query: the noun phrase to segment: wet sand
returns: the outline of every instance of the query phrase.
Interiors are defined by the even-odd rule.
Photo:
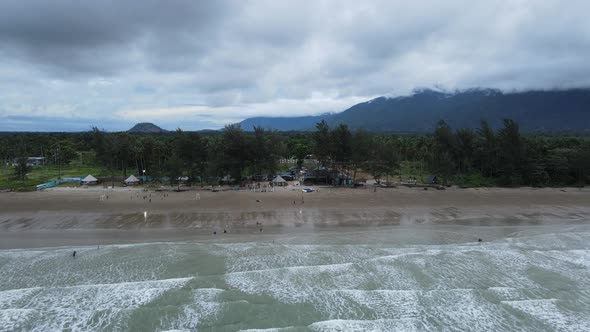
[[[590,190],[569,188],[561,189],[535,189],[531,188],[505,189],[496,188],[432,190],[425,191],[421,188],[369,189],[346,189],[322,188],[317,192],[303,194],[300,190],[285,189],[269,193],[192,191],[182,192],[145,192],[134,189],[107,190],[95,189],[61,189],[30,193],[0,193],[0,248],[17,248],[169,241],[205,241],[237,238],[252,239],[298,233],[316,233],[338,231],[348,232],[367,227],[422,225],[467,225],[478,226],[513,225],[580,224],[590,220]]]

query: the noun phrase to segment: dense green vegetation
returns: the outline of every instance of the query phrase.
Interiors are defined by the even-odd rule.
[[[498,185],[503,186],[580,186],[590,183],[590,140],[585,137],[521,135],[518,124],[511,120],[505,120],[501,129],[494,130],[484,121],[478,130],[466,129],[454,130],[441,120],[431,135],[390,135],[370,133],[361,130],[351,131],[345,124],[332,128],[324,121],[318,122],[313,132],[275,132],[258,127],[252,132],[245,132],[237,125],[228,125],[221,131],[204,134],[180,131],[154,134],[108,133],[95,129],[89,132],[77,133],[0,133],[0,158],[11,166],[3,166],[0,176],[0,187],[31,189],[32,185],[62,176],[81,176],[91,173],[97,176],[113,176],[142,175],[144,169],[147,176],[157,178],[168,178],[173,182],[180,176],[187,176],[190,183],[217,183],[224,177],[240,182],[286,170],[284,165],[279,164],[279,159],[295,159],[299,165],[327,172],[345,172],[356,178],[360,173],[379,179],[405,180],[412,178],[424,181],[427,174],[436,174],[442,182],[472,186]],[[31,169],[17,159],[26,156],[46,156],[48,165]],[[17,161],[17,166],[12,166],[13,161]]]

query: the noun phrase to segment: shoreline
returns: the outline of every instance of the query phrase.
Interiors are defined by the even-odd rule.
[[[374,229],[378,227],[406,227],[471,226],[484,227],[491,226],[510,227],[522,225],[554,225],[583,224],[590,220],[590,189],[536,189],[532,188],[502,189],[491,188],[479,189],[465,189],[453,188],[442,191],[405,188],[379,188],[376,193],[371,189],[320,188],[319,192],[302,194],[299,189],[260,193],[237,191],[216,192],[200,191],[197,198],[194,191],[157,193],[134,190],[105,191],[71,190],[53,190],[29,193],[0,193],[0,249],[153,242],[186,241],[251,237],[255,240],[266,236],[313,235],[328,231],[340,231],[352,229]],[[230,234],[223,234],[224,228]]]

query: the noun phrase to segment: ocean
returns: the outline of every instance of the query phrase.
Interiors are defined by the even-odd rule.
[[[532,225],[518,225],[487,223],[476,225],[420,225],[364,228],[356,227],[270,234],[234,235],[216,235],[205,241],[192,242],[0,250],[0,331],[590,331],[590,227],[581,222]]]

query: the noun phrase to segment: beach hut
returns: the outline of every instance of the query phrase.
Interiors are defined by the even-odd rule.
[[[288,183],[284,178],[279,175],[278,175],[272,180],[272,184],[275,186],[286,186]]]
[[[82,183],[85,184],[96,184],[98,180],[93,176],[89,174],[83,180],[82,178]]]
[[[125,181],[124,179],[124,183],[128,185],[133,185],[138,183],[141,181],[138,178],[133,175],[130,175]]]
[[[294,175],[290,173],[282,173],[277,175],[283,178],[283,179],[287,181],[291,181],[295,180]]]

